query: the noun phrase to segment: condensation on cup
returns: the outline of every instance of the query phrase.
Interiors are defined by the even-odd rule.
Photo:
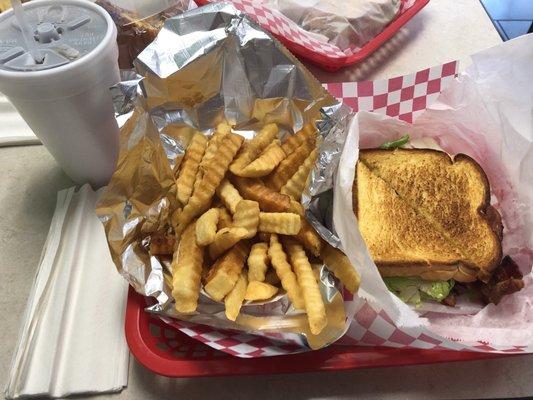
[[[0,15],[0,92],[4,93],[68,175],[79,184],[89,182],[95,188],[107,184],[114,170],[118,151],[118,128],[114,115],[109,88],[120,80],[117,58],[116,28],[110,16],[100,7],[89,1],[81,0],[37,0],[25,4],[15,13],[11,10]]]

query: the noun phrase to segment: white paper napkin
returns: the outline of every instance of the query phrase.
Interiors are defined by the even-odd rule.
[[[99,192],[93,192],[88,184],[77,191],[73,188],[58,192],[56,208],[42,255],[35,282],[29,297],[26,311],[24,316],[18,345],[15,351],[5,394],[7,398],[41,395],[57,397],[83,393],[95,393],[119,391],[127,385],[128,364],[129,354],[124,335],[124,317],[127,294],[127,283],[117,272],[109,254],[103,228],[94,211]]]
[[[0,119],[2,122],[0,125],[0,147],[9,146],[22,145],[41,144],[40,140],[35,135],[18,112],[4,95],[0,94]]]

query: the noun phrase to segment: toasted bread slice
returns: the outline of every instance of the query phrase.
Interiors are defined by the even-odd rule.
[[[390,190],[416,213],[426,223],[419,229],[417,242],[424,242],[424,246],[435,239],[435,235],[427,237],[427,227],[431,228],[438,233],[438,246],[442,248],[441,256],[431,258],[429,252],[426,257],[431,260],[431,268],[424,268],[414,259],[407,259],[400,262],[387,253],[387,248],[381,249],[382,255],[378,263],[381,273],[390,276],[419,275],[427,279],[449,279],[448,276],[460,281],[471,281],[475,279],[487,280],[501,258],[501,223],[494,209],[490,207],[490,188],[486,175],[478,164],[468,156],[458,155],[453,160],[444,152],[425,149],[413,149],[377,150],[361,150],[358,166],[357,189],[358,210],[356,210],[363,236],[368,243],[376,239],[364,236],[369,229],[366,225],[390,225],[390,221],[383,216],[377,220],[361,219],[360,211],[365,189],[360,184],[360,169],[363,176],[368,173],[381,179]],[[380,199],[377,204],[381,207]],[[384,185],[380,184],[381,191]]]
[[[440,272],[442,266],[453,275],[464,256],[454,247],[449,244],[443,235],[439,232],[405,200],[400,197],[385,181],[373,173],[361,161],[357,166],[357,179],[354,194],[357,194],[355,205],[361,233],[375,262],[384,276],[418,275],[424,272],[435,272],[435,265]]]

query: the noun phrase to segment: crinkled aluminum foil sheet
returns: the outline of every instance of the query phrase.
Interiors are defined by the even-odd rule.
[[[344,334],[353,316],[345,314],[339,283],[324,266],[320,266],[320,286],[328,313],[328,327],[318,336],[312,336],[308,330],[306,316],[291,307],[285,295],[265,303],[244,305],[236,322],[225,319],[223,304],[212,301],[202,291],[197,312],[190,315],[180,315],[174,310],[170,284],[170,260],[151,256],[148,251],[151,234],[168,229],[170,216],[175,206],[175,189],[173,171],[179,164],[192,134],[198,130],[209,136],[217,124],[226,119],[234,128],[234,132],[249,138],[266,123],[273,122],[278,124],[282,136],[296,133],[306,123],[315,121],[322,137],[319,157],[303,200],[308,218],[324,238],[333,245],[338,246],[339,241],[331,229],[331,201],[333,181],[351,114],[347,107],[337,102],[305,68],[278,42],[231,5],[218,2],[169,19],[155,41],[141,53],[135,63],[136,71],[124,72],[123,81],[112,90],[117,115],[121,125],[121,148],[116,170],[96,210],[104,225],[112,257],[119,271],[139,293],[156,298],[156,304],[147,309],[163,317],[171,317],[224,329],[235,329],[259,335],[274,331],[301,335],[302,342],[312,348],[320,348],[333,342]]]

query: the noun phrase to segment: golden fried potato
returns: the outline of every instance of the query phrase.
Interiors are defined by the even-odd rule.
[[[246,229],[247,233],[246,238],[251,238],[256,235],[259,223],[259,218],[260,212],[259,205],[257,202],[249,200],[243,200],[236,206],[236,211],[233,217],[233,226],[242,228]]]
[[[223,179],[219,186],[217,187],[216,192],[217,195],[226,207],[233,214],[235,213],[236,207],[239,202],[243,199],[238,191],[228,179]]]
[[[292,199],[290,199],[290,205],[288,210],[286,211],[297,214],[303,217],[305,216],[305,211],[303,205],[298,201],[296,201]]]
[[[360,277],[355,268],[351,263],[346,255],[339,250],[328,244],[324,243],[320,256],[328,268],[341,282],[346,288],[349,291],[353,294],[358,290],[360,283]]]
[[[174,254],[171,266],[172,270],[172,282],[173,286],[172,295],[175,300],[175,307],[178,312],[183,313],[190,313],[195,311],[197,307],[201,281],[204,251],[196,242],[196,223],[191,223],[185,230],[183,234],[177,250]]]
[[[304,303],[302,295],[296,276],[293,272],[281,245],[276,234],[272,234],[270,240],[270,246],[268,250],[268,254],[272,265],[280,281],[295,309],[304,309]]]
[[[296,234],[294,238],[300,242],[304,247],[308,251],[315,256],[319,256],[322,246],[322,241],[320,236],[306,219],[305,216],[305,212],[304,208],[300,202],[293,199],[291,199],[290,203],[289,212],[297,214],[301,216],[301,228],[297,235]]]
[[[219,134],[225,135],[231,133],[231,126],[226,122],[222,122],[218,124],[216,128],[216,132]]]
[[[203,175],[204,175],[203,170],[199,169],[201,168],[199,167],[196,175],[193,187],[193,190],[191,195],[198,192],[200,184],[202,183],[202,179]]]
[[[173,286],[172,278],[171,274],[167,273],[168,272],[163,272],[163,278],[164,282],[172,292]]]
[[[315,256],[319,256],[322,249],[322,240],[319,234],[315,230],[312,226],[305,218],[306,217],[301,217],[301,228],[297,235],[294,236],[295,239],[303,245],[305,249]]]
[[[247,261],[248,267],[248,281],[259,281],[261,282],[265,280],[265,275],[268,268],[269,260],[267,252],[268,252],[268,244],[263,242],[259,242],[252,245],[250,253]]]
[[[202,133],[195,133],[192,138],[186,151],[180,166],[176,182],[177,192],[177,199],[181,205],[186,205],[192,193],[197,174],[198,169],[207,145],[207,139]]]
[[[245,228],[237,227],[231,227],[227,228],[220,229],[216,234],[215,239],[209,246],[209,254],[212,259],[216,259],[227,250],[229,249],[237,243],[248,236],[248,232]]]
[[[312,150],[307,143],[302,143],[294,152],[289,155],[282,161],[280,163],[269,176],[264,179],[265,185],[278,192],[297,171],[300,165],[304,163],[309,154]]]
[[[197,243],[201,246],[205,246],[210,244],[214,242],[216,237],[218,220],[219,220],[219,208],[211,208],[199,217],[196,223],[196,235]]]
[[[315,148],[310,154],[296,172],[287,182],[280,190],[281,193],[290,196],[294,200],[299,201],[304,190],[310,173],[314,166],[315,161],[318,153]]]
[[[227,131],[226,126],[227,124],[222,123],[217,126],[217,128],[210,138],[206,148],[205,154],[201,161],[200,166],[201,169],[204,170],[209,162],[211,161],[219,150],[219,146],[223,141],[226,135],[231,134],[231,128]]]
[[[189,222],[208,208],[216,189],[222,180],[230,164],[241,145],[243,140],[242,136],[232,134],[224,135],[224,139],[217,148],[216,154],[211,161],[206,163],[204,172],[200,183],[194,191],[189,201],[177,218],[177,225],[174,229],[178,238]]]
[[[265,176],[272,172],[277,165],[285,158],[285,154],[280,145],[280,140],[275,140],[270,144],[269,144],[263,152],[259,156],[259,157],[243,168],[239,171],[238,175],[244,177],[256,178]]]
[[[160,233],[155,233],[151,236],[149,250],[151,255],[168,255],[173,254],[174,251],[175,239],[174,235],[169,234],[166,232],[158,232]]]
[[[261,210],[267,212],[284,212],[288,211],[290,204],[290,197],[277,192],[264,185],[262,181],[258,179],[245,178],[236,176],[231,179],[243,197],[249,200],[257,201]]]
[[[211,298],[217,301],[222,301],[227,294],[232,290],[236,283],[242,270],[250,248],[248,243],[241,241],[233,247],[215,262],[209,271],[206,277],[204,288]]]
[[[297,235],[301,228],[301,218],[299,215],[290,213],[267,213],[261,212],[259,215],[259,232],[274,233],[286,235]]]
[[[239,153],[238,157],[234,160],[230,166],[230,170],[234,175],[239,175],[244,168],[258,157],[263,150],[278,136],[278,128],[276,124],[272,123],[264,126],[258,134],[251,140],[247,144],[245,150]]]
[[[235,321],[240,311],[246,292],[248,284],[248,281],[245,273],[242,271],[234,287],[224,299],[225,305],[225,313],[227,318],[232,321]]]
[[[287,155],[291,154],[293,152],[301,145],[305,143],[309,144],[311,148],[315,147],[317,134],[318,132],[313,124],[309,123],[304,126],[303,129],[292,135],[288,135],[287,138],[282,145],[282,148]]]
[[[245,295],[245,300],[250,301],[254,301],[267,300],[273,297],[277,292],[278,288],[267,283],[256,281],[252,281],[248,283]]]
[[[284,242],[297,278],[304,299],[305,307],[308,318],[310,329],[312,334],[317,335],[322,331],[327,324],[327,320],[325,306],[316,280],[310,263],[302,246],[293,240],[286,238]]]
[[[225,228],[229,228],[233,225],[233,221],[232,217],[230,213],[225,207],[221,207],[220,209],[219,207],[219,218],[217,227],[217,231],[219,231]]]

